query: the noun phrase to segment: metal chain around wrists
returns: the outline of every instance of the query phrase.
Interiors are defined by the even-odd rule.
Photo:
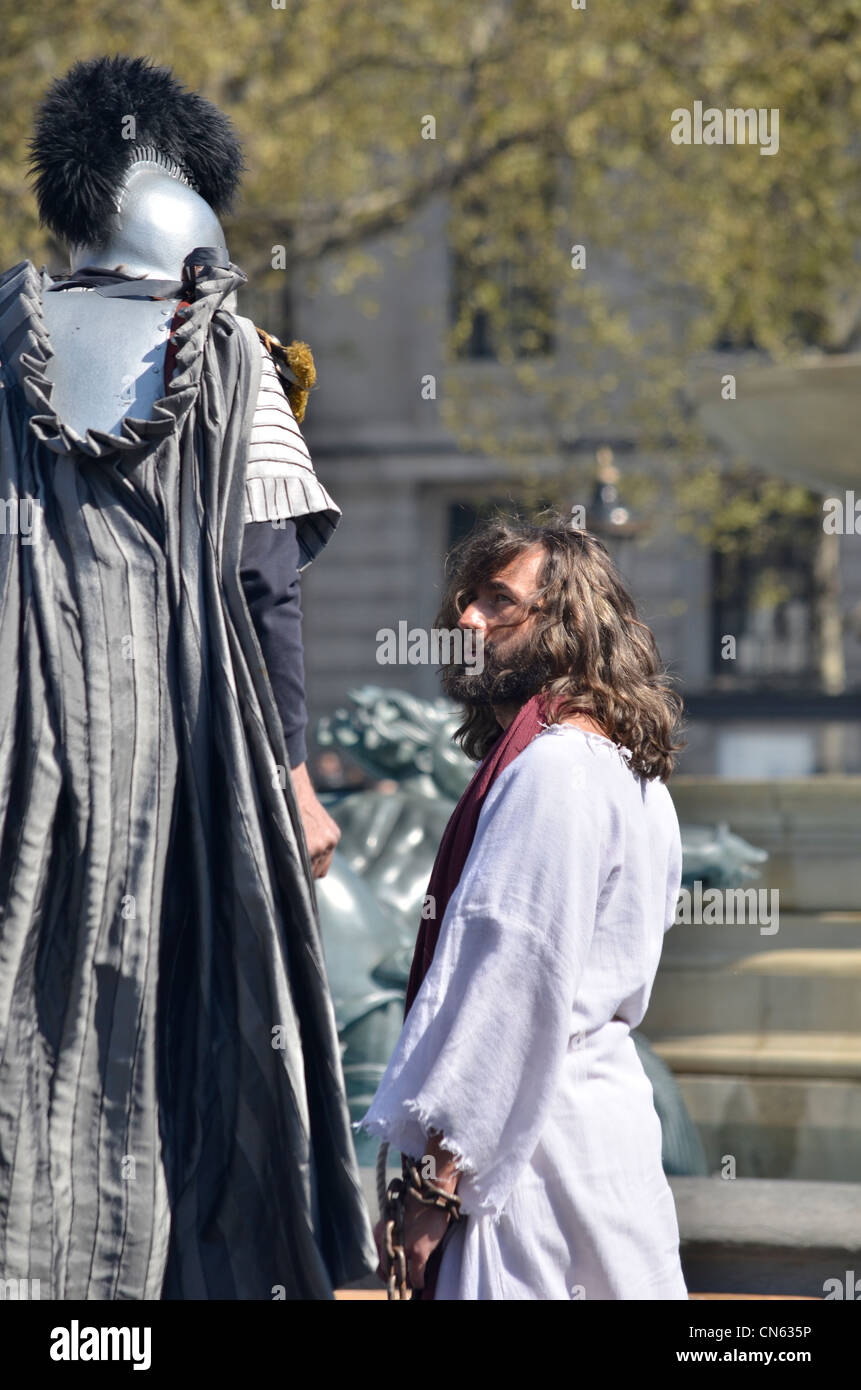
[[[412,1300],[412,1291],[408,1281],[404,1228],[406,1200],[411,1197],[422,1206],[444,1210],[452,1221],[462,1220],[461,1200],[455,1193],[447,1191],[423,1176],[412,1159],[402,1155],[402,1177],[392,1179],[385,1194],[384,1227],[384,1249],[387,1295],[389,1300]]]
[[[444,1210],[454,1221],[461,1218],[461,1198],[454,1192],[450,1192],[423,1176],[419,1171],[417,1164],[410,1158],[404,1157],[404,1171],[407,1182],[406,1195],[411,1196],[423,1206],[434,1207]]]

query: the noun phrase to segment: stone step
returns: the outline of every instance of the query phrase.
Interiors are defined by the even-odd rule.
[[[861,1185],[857,1182],[830,1182],[670,1177],[680,1229],[682,1262],[688,1289],[754,1295],[857,1300],[861,1286]]]
[[[696,824],[728,824],[735,833],[770,855],[756,884],[779,890],[781,911],[792,909],[814,911],[826,909],[855,911],[861,901],[861,776],[824,776],[758,781],[680,775],[673,778],[669,786],[680,820]]]
[[[731,1156],[737,1176],[822,1181],[858,1181],[861,1174],[861,1083],[854,1079],[830,1080],[808,1077],[743,1076],[678,1073],[674,1076],[689,1114],[700,1136],[711,1173],[723,1172],[727,1156]]]
[[[798,1031],[714,1032],[660,1037],[644,1029],[654,1050],[676,1074],[700,1073],[736,1077],[748,1076],[842,1078],[861,1081],[861,1033]]]
[[[729,954],[696,964],[688,957],[678,955],[661,963],[642,1028],[648,1039],[673,1041],[682,1036],[739,1032],[744,1034],[854,1032],[861,1018],[861,947],[808,948],[758,950],[748,954]]]
[[[659,971],[690,966],[725,965],[750,955],[817,948],[821,950],[861,948],[861,911],[805,913],[780,911],[776,933],[762,932],[757,924],[676,924],[666,933]]]

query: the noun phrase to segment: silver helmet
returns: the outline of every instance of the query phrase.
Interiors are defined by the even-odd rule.
[[[117,194],[116,212],[104,239],[97,245],[70,246],[70,265],[73,273],[86,266],[120,271],[128,275],[181,280],[184,258],[196,247],[216,247],[221,262],[228,263],[229,256],[225,234],[213,208],[191,187],[179,166],[156,150],[145,150],[134,156]]]
[[[211,102],[182,86],[169,69],[153,65],[148,59],[117,56],[80,62],[52,84],[38,109],[31,144],[30,165],[42,222],[69,246],[72,271],[86,265],[119,270],[128,275],[180,278],[184,258],[197,246],[221,247],[227,259],[226,239],[217,215],[230,209],[242,171],[242,150],[229,119]]]
[[[51,405],[61,420],[83,438],[89,430],[118,434],[125,418],[151,419],[154,404],[166,395],[166,351],[187,256],[202,247],[213,264],[228,264],[227,242],[217,214],[229,209],[242,166],[241,148],[228,120],[213,104],[182,87],[169,70],[152,66],[146,59],[117,57],[79,63],[52,85],[38,111],[31,148],[31,167],[42,221],[69,247],[72,277],[46,286],[41,310],[52,350],[44,371],[52,387]],[[232,311],[236,297],[231,293],[221,307]]]

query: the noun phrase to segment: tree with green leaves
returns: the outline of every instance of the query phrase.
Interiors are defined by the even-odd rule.
[[[39,230],[23,173],[32,107],[50,78],[79,57],[110,51],[141,52],[161,61],[232,114],[245,144],[248,166],[241,205],[227,225],[232,253],[256,284],[278,290],[297,275],[311,281],[325,259],[338,258],[338,283],[348,292],[373,271],[379,237],[407,235],[414,218],[437,199],[446,198],[455,294],[443,410],[463,446],[524,460],[554,454],[567,440],[623,433],[662,454],[682,512],[732,533],[713,487],[691,485],[715,466],[687,398],[694,361],[715,349],[745,350],[752,360],[787,361],[804,348],[832,354],[855,346],[861,333],[861,297],[855,283],[861,212],[857,190],[861,173],[861,8],[856,0],[822,0],[815,8],[788,0],[660,0],[638,7],[622,0],[490,0],[475,7],[456,0],[344,0],[324,5],[297,0],[159,0],[129,11],[95,0],[71,0],[49,12],[0,0],[4,41],[0,59],[0,260],[41,259],[58,268],[62,257]],[[768,156],[755,145],[677,144],[672,137],[678,115],[698,103],[707,108],[777,112],[780,148]],[[499,397],[513,386],[533,403],[526,427],[500,428]],[[477,351],[501,364],[496,385],[483,392],[462,363]],[[631,483],[645,501],[655,478]],[[278,246],[289,274],[273,269]]]

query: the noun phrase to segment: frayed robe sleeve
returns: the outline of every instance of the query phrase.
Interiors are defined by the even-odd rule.
[[[554,1101],[572,1036],[573,1003],[590,949],[605,869],[610,808],[590,784],[587,741],[571,756],[571,741],[540,734],[498,778],[487,797],[461,880],[446,910],[433,962],[416,998],[376,1096],[361,1125],[415,1158],[424,1154],[430,1130],[442,1135],[442,1146],[457,1156],[462,1173],[458,1189],[465,1211],[498,1215],[536,1146]]]

